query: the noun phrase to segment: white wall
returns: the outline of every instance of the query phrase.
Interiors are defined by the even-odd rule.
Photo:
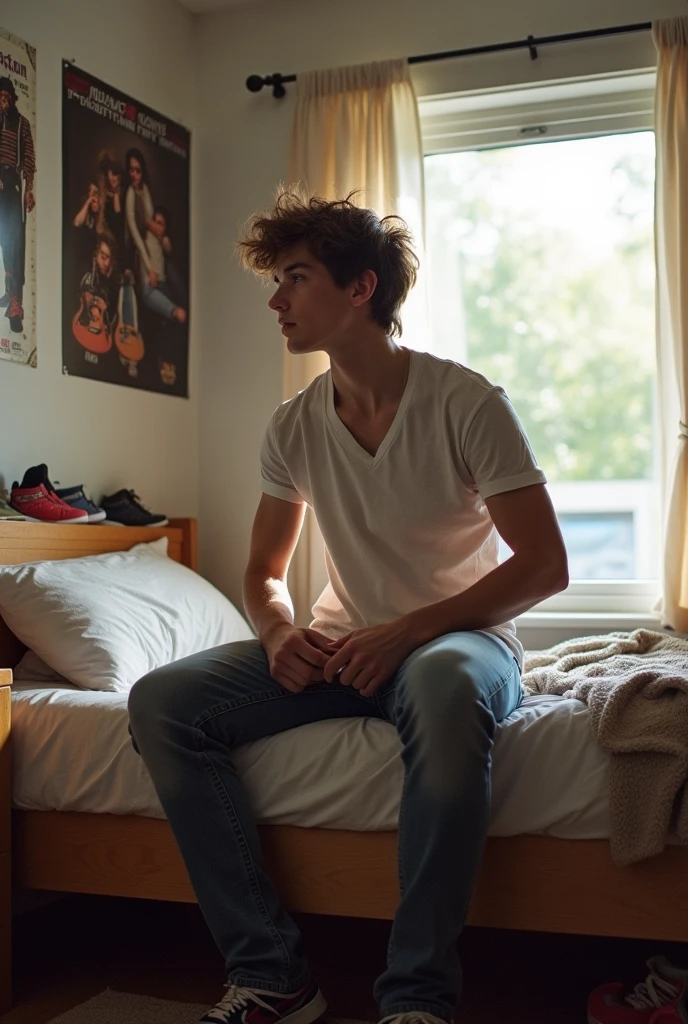
[[[240,225],[251,212],[268,204],[276,186],[286,173],[295,85],[287,86],[287,98],[277,101],[268,89],[251,95],[243,85],[248,74],[288,73],[446,50],[541,35],[576,31],[688,14],[686,0],[504,0],[426,0],[422,3],[394,0],[349,0],[344,6],[318,0],[271,0],[200,17],[198,37],[199,73],[198,141],[201,202],[197,219],[204,284],[201,432],[201,563],[203,571],[238,604],[254,512],[259,498],[258,448],[268,417],[281,400],[282,338],[266,305],[269,292],[239,269],[231,250]],[[533,78],[557,77],[580,66],[581,53],[589,71],[612,70],[637,56],[644,67],[655,62],[649,34],[608,43],[594,42],[541,49],[540,59],[532,64],[526,52],[418,65],[412,70],[419,94]]]
[[[190,400],[62,375],[61,350],[61,262],[62,183],[61,168],[61,61],[72,57],[79,66],[193,130],[195,126],[195,17],[173,0],[11,0],[1,0],[0,26],[37,47],[37,309],[38,369],[0,361],[0,404],[1,418],[0,483],[10,484],[30,465],[47,461],[50,473],[64,485],[85,483],[95,499],[122,486],[133,487],[152,509],[174,515],[198,515],[198,412],[200,404],[198,330],[192,314]]]

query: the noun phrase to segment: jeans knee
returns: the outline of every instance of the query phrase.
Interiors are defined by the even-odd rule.
[[[150,672],[138,680],[132,687],[129,693],[127,705],[130,723],[139,729],[145,728],[147,722],[159,722],[168,716],[168,712],[172,710],[172,705],[176,698],[177,688],[167,675],[165,666]]]
[[[404,681],[404,688],[408,702],[422,714],[426,722],[441,725],[450,723],[454,726],[469,725],[485,708],[483,692],[478,681],[461,659],[451,652],[438,652],[412,666]]]

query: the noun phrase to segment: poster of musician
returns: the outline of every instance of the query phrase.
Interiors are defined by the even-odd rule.
[[[63,65],[63,373],[188,398],[189,280],[189,175],[190,133],[182,126],[66,61]]]
[[[0,29],[0,358],[33,366],[37,366],[36,349],[36,164],[35,157],[36,135],[36,51],[32,46]]]

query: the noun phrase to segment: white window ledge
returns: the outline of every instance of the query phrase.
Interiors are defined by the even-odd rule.
[[[674,636],[682,635],[663,630],[659,616],[649,612],[577,612],[565,611],[555,612],[531,611],[516,618],[517,635],[526,651],[543,650],[553,647],[565,641],[587,636],[596,636],[618,631],[631,632],[636,629],[644,628]]]
[[[593,628],[601,633],[616,630],[629,631],[640,628],[662,631],[660,616],[650,613],[610,612],[554,612],[532,611],[523,614],[516,619],[517,627],[557,630],[564,629],[568,630],[579,628],[587,632]]]

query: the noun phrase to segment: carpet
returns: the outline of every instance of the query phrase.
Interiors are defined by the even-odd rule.
[[[194,1024],[207,1010],[210,1004],[199,1004],[174,1001],[127,993],[106,989],[104,992],[50,1020],[49,1024]],[[328,1024],[364,1024],[364,1022],[340,1019],[336,1021],[328,1018]]]

